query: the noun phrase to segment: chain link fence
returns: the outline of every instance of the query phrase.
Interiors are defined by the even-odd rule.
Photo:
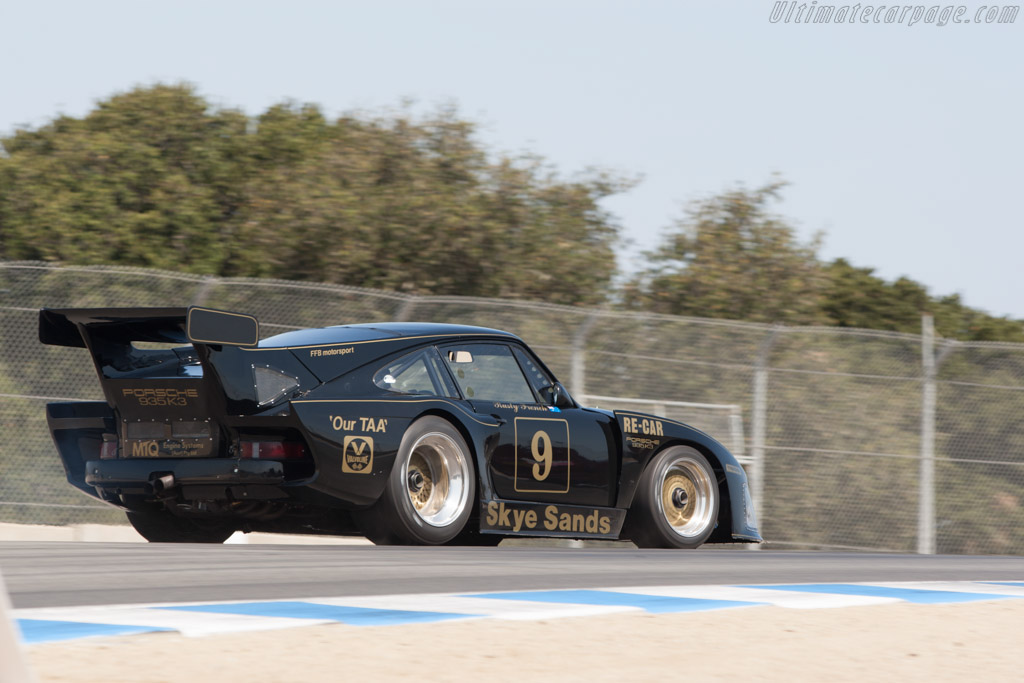
[[[109,267],[57,267],[43,263],[3,262],[0,273],[0,522],[45,523],[123,523],[122,515],[78,493],[68,485],[46,428],[43,405],[52,399],[101,399],[94,369],[85,352],[41,345],[37,339],[37,311],[42,307],[203,305],[255,314],[265,335],[311,326],[385,320],[419,320],[480,325],[513,331],[531,345],[573,392],[605,408],[642,399],[709,432],[746,458],[765,539],[778,547],[843,548],[903,552],[1024,554],[1024,345],[960,342],[876,331],[777,326],[464,297],[420,297],[325,284],[269,280],[213,278],[150,270]]]

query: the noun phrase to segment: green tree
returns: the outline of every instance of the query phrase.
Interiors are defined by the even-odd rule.
[[[695,203],[669,231],[657,249],[647,253],[648,266],[623,285],[621,297],[624,307],[663,313],[785,324],[814,324],[920,333],[922,313],[931,313],[935,317],[937,333],[946,338],[968,341],[1001,341],[1024,342],[1024,322],[991,315],[965,305],[958,295],[934,298],[924,285],[905,277],[889,282],[875,275],[872,268],[856,267],[843,258],[824,264],[818,257],[819,237],[802,244],[786,219],[769,213],[770,202],[778,198],[784,184],[775,181],[757,190],[736,189]]]
[[[903,276],[891,283],[874,275],[873,269],[855,267],[844,259],[838,259],[824,267],[829,280],[824,292],[822,309],[830,325],[887,330],[917,334],[921,328],[921,315],[928,312],[935,316],[936,332],[945,338],[967,341],[1001,341],[1024,342],[1024,326],[1021,322],[1002,317],[993,316],[965,305],[957,294],[934,299],[923,285]]]
[[[210,112],[207,104],[185,86],[159,86],[115,96],[81,119],[61,117],[36,131],[20,131],[1,141],[8,155],[0,161],[0,254],[3,258],[96,264],[103,263],[178,269],[202,273],[217,273],[224,255],[217,226],[239,201],[234,189],[245,165],[243,157],[247,118],[232,110]]]
[[[626,306],[664,313],[765,322],[814,323],[821,321],[821,298],[827,280],[817,258],[818,238],[806,244],[799,242],[792,226],[768,211],[771,200],[776,200],[784,183],[774,182],[755,190],[736,189],[698,202],[670,229],[661,245],[646,255],[650,264],[625,286],[623,299]]]
[[[6,154],[0,157],[0,258],[80,264],[132,265],[228,276],[255,276],[322,281],[427,294],[521,297],[570,304],[595,304],[605,299],[615,272],[614,244],[619,228],[599,204],[602,198],[626,188],[629,184],[601,173],[573,180],[562,179],[539,159],[491,158],[476,140],[474,126],[448,107],[420,120],[406,114],[343,117],[331,123],[315,105],[277,104],[253,120],[235,110],[213,108],[188,85],[158,85],[113,96],[82,118],[61,117],[37,130],[20,130],[1,141]]]
[[[625,186],[603,175],[570,183],[553,176],[539,160],[500,159],[492,164],[473,138],[473,127],[448,110],[419,123],[406,117],[367,119],[343,118],[324,132],[305,157],[290,164],[277,164],[271,156],[251,181],[239,223],[240,244],[265,246],[238,255],[237,264],[247,273],[350,284],[415,293],[519,297],[567,303],[597,303],[605,298],[614,269],[613,245],[618,231],[610,216],[599,209],[599,200]],[[284,125],[285,111],[276,111],[274,125]],[[256,137],[261,138],[267,125],[262,119]]]
[[[893,283],[888,283],[873,274],[873,269],[855,267],[844,259],[837,259],[825,267],[828,278],[822,308],[830,324],[845,327],[878,329],[912,333],[920,332],[921,325],[921,314],[929,308],[930,297],[923,286],[906,278],[901,278]]]

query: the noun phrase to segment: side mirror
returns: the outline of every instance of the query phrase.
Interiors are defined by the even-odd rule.
[[[575,403],[564,386],[560,382],[556,382],[551,388],[551,405],[558,408],[575,408]]]

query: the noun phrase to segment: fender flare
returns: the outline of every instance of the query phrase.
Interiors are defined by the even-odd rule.
[[[690,445],[706,456],[715,471],[723,501],[722,509],[728,510],[728,515],[720,514],[720,520],[729,520],[731,528],[716,530],[710,542],[750,541],[759,543],[761,539],[746,474],[735,456],[721,443],[709,435],[685,423],[646,414],[627,411],[613,411],[621,433],[622,458],[616,507],[628,509],[631,505],[642,474],[655,455],[671,445]]]

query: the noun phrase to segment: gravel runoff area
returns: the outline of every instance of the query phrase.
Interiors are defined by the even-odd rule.
[[[791,609],[763,606],[684,614],[630,614],[537,621],[484,620],[387,627],[319,626],[194,638],[171,634],[153,634],[36,645],[28,648],[29,659],[39,682],[154,683],[213,681],[220,683],[313,683],[346,680],[399,681],[607,681],[654,680],[721,681],[1021,681],[1020,630],[1024,620],[1024,599],[996,602],[947,605],[902,604],[822,609]]]

